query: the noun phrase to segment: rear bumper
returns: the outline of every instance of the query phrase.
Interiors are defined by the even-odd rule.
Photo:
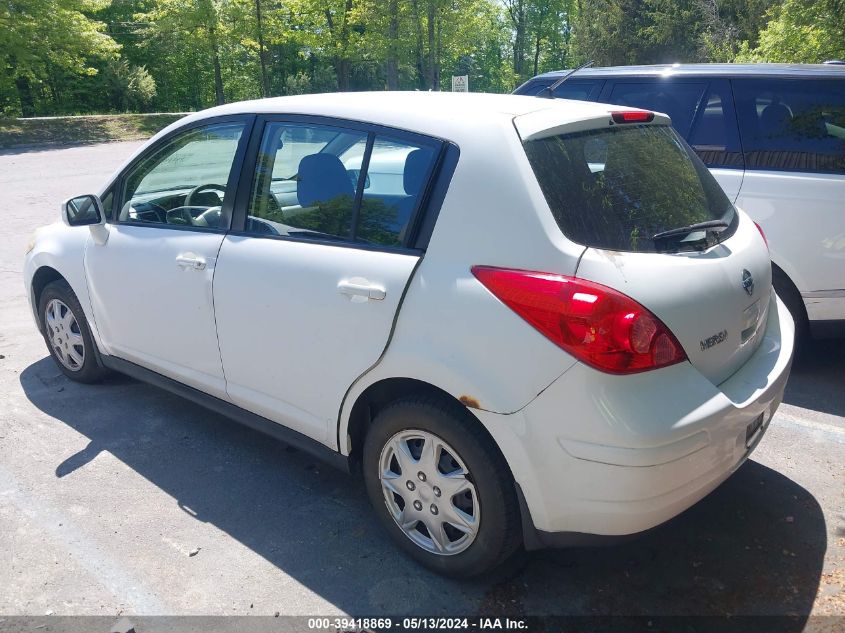
[[[794,341],[794,326],[785,306],[773,296],[767,328],[760,346],[740,370],[716,387],[688,363],[630,376],[612,376],[578,363],[520,412],[507,416],[482,413],[481,418],[505,454],[522,495],[526,545],[533,547],[585,541],[585,535],[612,537],[639,533],[665,522],[703,498],[737,470],[760,441],[782,399],[791,365]]]

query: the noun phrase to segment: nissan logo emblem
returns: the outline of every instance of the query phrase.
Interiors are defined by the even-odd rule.
[[[752,296],[754,291],[754,282],[753,278],[751,274],[747,269],[743,269],[742,274],[742,286],[748,296]]]

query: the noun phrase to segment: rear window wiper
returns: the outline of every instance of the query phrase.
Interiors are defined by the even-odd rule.
[[[709,231],[720,232],[728,228],[729,223],[724,220],[710,220],[672,229],[658,233],[652,236],[652,240],[656,242],[662,240],[674,237],[687,235],[696,231]]]

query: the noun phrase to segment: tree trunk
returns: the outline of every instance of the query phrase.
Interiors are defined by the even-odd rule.
[[[21,113],[23,117],[32,117],[36,115],[35,105],[30,82],[28,77],[24,76],[19,76],[15,78],[15,83],[21,107]]]
[[[215,89],[215,97],[217,106],[225,103],[225,99],[224,92],[221,69],[218,51],[218,47],[215,44],[213,57],[214,67]]]
[[[338,78],[338,89],[342,92],[348,92],[350,88],[350,82],[351,66],[349,60],[342,57],[340,57],[337,62],[336,67],[336,71]]]
[[[224,89],[223,85],[219,53],[219,46],[217,34],[216,19],[216,12],[210,16],[211,21],[209,27],[212,50],[212,54],[214,71],[215,93],[216,104],[221,105],[225,103]]]
[[[535,40],[534,62],[533,65],[533,76],[538,75],[538,66],[540,51],[540,47],[542,39],[540,34],[538,33]]]
[[[418,88],[422,90],[426,88],[425,77],[425,70],[422,23],[421,15],[419,9],[419,0],[412,0],[412,7],[413,19],[415,24],[416,46],[416,58],[415,63],[417,84]]]
[[[398,0],[389,0],[388,9],[389,18],[388,39],[388,51],[386,71],[387,90],[398,90],[399,86],[398,73],[398,39],[399,25]]]
[[[436,44],[436,52],[434,70],[434,90],[441,90],[441,70],[442,48],[442,16],[440,16],[436,24],[437,29]]]
[[[435,26],[436,16],[434,0],[428,0],[427,13],[428,57],[428,68],[427,77],[429,88],[436,90],[435,79],[435,51],[436,47],[435,34]]]
[[[517,0],[510,7],[511,18],[514,26],[513,65],[514,73],[521,78],[524,73],[526,29],[526,13],[523,0]]]
[[[328,27],[335,37],[337,42],[335,46],[336,52],[333,57],[333,62],[337,78],[339,92],[348,91],[350,87],[351,64],[348,58],[349,26],[349,14],[353,6],[353,0],[346,0],[339,33],[335,35],[335,26],[329,10],[325,11]]]
[[[259,57],[261,73],[261,81],[262,97],[268,97],[270,93],[269,79],[267,70],[265,44],[264,45],[262,16],[261,9],[261,0],[254,0],[255,6],[257,25],[257,39],[259,46]]]

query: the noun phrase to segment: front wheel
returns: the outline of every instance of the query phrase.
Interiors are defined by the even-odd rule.
[[[49,351],[59,368],[66,376],[75,381],[85,383],[97,382],[107,373],[98,363],[90,330],[80,303],[68,283],[63,280],[58,280],[47,284],[41,294],[39,301],[39,311],[43,335]]]
[[[521,540],[518,506],[513,482],[507,465],[490,438],[462,406],[437,399],[409,399],[395,402],[377,413],[365,440],[363,459],[364,477],[369,497],[381,522],[401,549],[430,569],[451,577],[469,577],[487,572],[510,558],[519,548]]]

